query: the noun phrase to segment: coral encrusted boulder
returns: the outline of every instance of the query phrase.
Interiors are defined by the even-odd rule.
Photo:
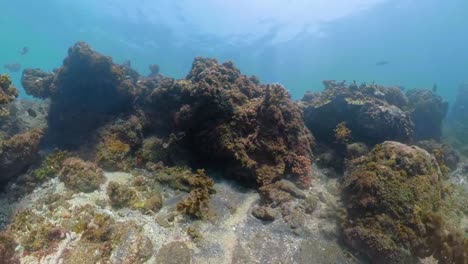
[[[392,87],[384,87],[373,84],[367,85],[363,84],[358,86],[354,83],[347,85],[342,82],[338,83],[334,81],[324,81],[325,90],[319,94],[315,94],[307,93],[300,103],[303,109],[306,124],[318,141],[327,144],[331,144],[336,143],[336,135],[335,130],[340,123],[345,123],[347,127],[351,132],[353,142],[364,142],[370,145],[378,144],[388,140],[393,140],[401,142],[409,142],[411,139],[413,127],[410,117],[403,109],[407,103],[407,99],[398,88]]]
[[[210,166],[216,166],[224,170],[226,174],[238,179],[242,183],[262,186],[270,184],[282,178],[288,178],[302,186],[309,185],[312,151],[313,138],[304,125],[299,108],[294,104],[286,90],[279,85],[260,85],[257,78],[244,76],[230,61],[219,65],[215,59],[195,58],[187,78],[157,87],[152,93],[151,98],[152,102],[151,107],[152,115],[166,121],[167,131],[183,136],[185,144],[196,159],[195,162]]]
[[[442,174],[435,158],[426,151],[416,146],[409,146],[396,142],[388,141],[376,146],[368,155],[353,160],[349,162],[343,184],[342,199],[347,211],[347,215],[342,227],[345,241],[351,247],[369,258],[372,263],[415,263],[414,251],[424,249],[430,251],[427,237],[431,235],[425,227],[427,215],[431,214],[441,206],[442,192]]]
[[[22,82],[27,93],[40,98],[50,98],[51,102],[48,120],[48,129],[46,133],[47,140],[54,144],[62,147],[73,148],[79,147],[82,142],[89,139],[100,126],[119,115],[132,109],[133,103],[138,93],[135,74],[127,75],[128,70],[125,66],[114,64],[111,58],[100,54],[94,51],[86,44],[82,42],[78,42],[68,50],[68,57],[64,60],[63,65],[52,73],[45,73],[35,69],[26,69],[23,73]]]

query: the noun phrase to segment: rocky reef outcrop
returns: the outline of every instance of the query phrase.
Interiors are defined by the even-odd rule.
[[[300,110],[283,87],[277,84],[261,85],[256,77],[246,77],[230,62],[220,64],[214,59],[196,58],[187,77],[179,80],[163,77],[154,65],[150,77],[141,77],[127,65],[115,65],[111,59],[92,50],[85,43],[78,43],[70,48],[62,67],[51,73],[44,73],[36,69],[24,70],[22,81],[28,93],[40,98],[50,98],[51,103],[48,118],[45,144],[68,149],[84,148],[97,163],[107,170],[128,170],[135,167],[162,162],[169,165],[183,161],[197,168],[213,167],[223,170],[224,174],[236,179],[241,183],[253,186],[265,186],[281,179],[288,179],[302,187],[309,186],[311,179],[311,167],[313,138],[303,122]]]
[[[133,76],[127,75],[125,66],[121,66],[113,63],[111,58],[100,54],[94,51],[86,43],[78,42],[68,50],[68,57],[64,60],[63,65],[52,73],[45,73],[35,69],[26,69],[21,79],[27,93],[40,98],[50,98],[51,102],[48,118],[48,128],[46,132],[46,140],[55,145],[70,148],[77,148],[82,143],[90,139],[99,127],[113,119],[119,114],[128,112],[132,108],[132,104],[137,92],[135,85],[136,80]]]
[[[389,88],[372,84],[358,86],[354,83],[347,85],[343,83],[338,83],[334,81],[324,81],[325,90],[318,94],[306,94],[301,102],[303,109],[305,122],[318,141],[330,144],[336,143],[335,130],[340,123],[344,122],[351,132],[352,140],[356,142],[365,142],[372,145],[380,143],[386,140],[393,140],[403,142],[410,142],[413,131],[413,124],[408,114],[403,110],[406,105],[406,98],[398,88]]]
[[[186,78],[175,79],[162,76],[157,65],[150,65],[150,75],[142,76],[132,69],[129,62],[119,65],[80,41],[70,48],[62,66],[51,73],[29,68],[23,72],[22,82],[27,93],[45,101],[51,107],[23,104],[13,107],[15,94],[6,80],[1,88],[6,100],[0,102],[1,109],[28,113],[28,118],[0,120],[0,180],[18,179],[4,188],[7,192],[0,201],[12,200],[18,208],[0,211],[0,226],[7,226],[0,236],[0,256],[25,263],[41,260],[57,263],[151,263],[194,262],[207,263],[268,263],[272,262],[307,263],[315,259],[319,262],[356,263],[362,259],[374,263],[414,263],[420,258],[432,257],[443,263],[465,263],[468,241],[454,230],[465,220],[466,207],[450,193],[452,186],[445,182],[460,161],[459,156],[447,145],[441,144],[441,128],[448,106],[435,92],[421,89],[403,93],[399,87],[326,81],[322,93],[307,93],[300,102],[294,102],[285,88],[278,84],[261,84],[257,77],[244,75],[231,63],[196,57]],[[346,258],[338,244],[340,237],[356,254],[356,258]],[[44,137],[33,117],[43,120],[45,110],[48,114]],[[329,168],[334,168],[340,177],[330,178]],[[8,225],[1,221],[7,213],[11,220]],[[39,145],[46,155],[38,159]],[[328,170],[319,170],[314,160]],[[12,120],[22,120],[17,127]],[[449,222],[446,215],[454,216]]]
[[[303,123],[299,108],[293,103],[285,89],[279,85],[260,85],[255,78],[245,76],[230,62],[219,64],[213,59],[196,58],[186,79],[177,81],[167,87],[158,87],[151,93],[152,115],[162,116],[172,133],[183,134],[185,143],[199,163],[213,165],[223,168],[225,173],[245,183],[257,184],[261,186],[270,184],[282,178],[289,178],[301,185],[306,186],[310,180],[311,148],[313,140]]]

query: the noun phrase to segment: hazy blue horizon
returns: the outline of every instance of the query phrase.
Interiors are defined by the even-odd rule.
[[[278,82],[284,85],[297,100],[306,90],[322,90],[321,81],[325,79],[371,81],[387,85],[399,85],[409,88],[431,87],[436,82],[440,94],[451,100],[459,84],[467,80],[468,58],[467,2],[462,0],[436,1],[375,0],[291,1],[287,5],[278,0],[271,1],[257,0],[220,3],[214,0],[182,0],[176,3],[168,0],[151,1],[143,0],[138,2],[125,0],[105,1],[85,1],[69,3],[57,0],[31,1],[1,1],[2,48],[0,52],[1,72],[7,72],[2,65],[14,62],[22,63],[23,69],[29,67],[50,70],[61,65],[69,47],[77,41],[85,41],[98,51],[111,57],[119,63],[130,59],[133,67],[142,74],[148,73],[147,65],[153,63],[159,64],[164,75],[179,78],[186,75],[195,56],[213,57],[221,61],[232,60],[244,74],[255,74],[264,82]],[[16,85],[20,87],[21,72],[11,74]],[[31,50],[23,57],[17,53],[24,45]],[[376,66],[375,62],[383,60],[390,61],[386,66]]]

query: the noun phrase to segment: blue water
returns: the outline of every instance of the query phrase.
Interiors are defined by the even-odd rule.
[[[195,56],[214,57],[221,61],[230,59],[246,74],[256,74],[264,82],[279,82],[289,89],[294,98],[299,99],[306,90],[322,90],[321,81],[325,79],[372,81],[389,85],[399,85],[409,88],[432,87],[436,82],[440,93],[451,101],[459,84],[468,79],[468,1],[464,0],[354,0],[308,1],[252,0],[248,1],[182,0],[178,1],[160,0],[71,1],[49,0],[36,1],[26,0],[0,0],[1,47],[0,52],[0,65],[15,62],[21,63],[23,67],[32,67],[50,70],[60,66],[69,46],[79,40],[87,42],[95,49],[112,57],[117,62],[131,60],[132,66],[142,74],[148,73],[147,64],[158,63],[163,74],[178,78],[186,75]],[[21,87],[20,82],[21,72],[11,74],[17,87]],[[28,54],[20,56],[17,51],[26,45],[30,50]],[[388,65],[376,66],[376,61],[390,61]],[[6,72],[2,65],[1,72]]]

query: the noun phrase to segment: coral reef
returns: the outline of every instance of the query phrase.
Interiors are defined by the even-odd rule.
[[[0,181],[4,182],[14,177],[23,172],[37,160],[38,156],[38,148],[43,132],[41,129],[33,129],[24,133],[16,135],[6,140],[0,140]]]
[[[345,241],[351,247],[367,256],[374,262],[397,263],[415,262],[410,252],[416,248],[429,248],[425,241],[427,234],[422,228],[425,224],[424,214],[433,212],[440,207],[442,198],[442,174],[435,159],[426,151],[417,147],[412,147],[396,142],[389,141],[377,146],[367,155],[349,162],[343,185],[342,199],[347,209],[347,216],[342,226]]]
[[[59,175],[59,179],[64,183],[66,187],[74,191],[79,192],[91,192],[99,188],[99,187],[105,180],[101,169],[97,167],[97,165],[93,163],[84,161],[78,158],[72,157],[64,160],[62,166],[62,168]]]
[[[442,129],[443,121],[448,111],[448,102],[446,102],[432,91],[427,89],[414,89],[407,92],[407,96],[409,100],[409,110],[411,118],[414,123],[414,133],[413,137],[416,141],[432,139],[439,141],[442,135]]]

